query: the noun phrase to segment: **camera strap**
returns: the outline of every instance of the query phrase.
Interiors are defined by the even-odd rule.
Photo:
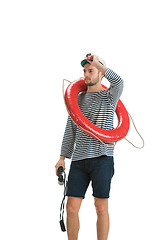
[[[67,183],[66,178],[66,174],[64,171],[64,197],[63,197],[60,209],[60,226],[62,231],[65,232],[66,230],[63,217],[64,215],[65,200],[66,195]]]

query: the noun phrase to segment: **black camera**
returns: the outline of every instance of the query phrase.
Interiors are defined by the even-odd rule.
[[[64,179],[62,174],[64,171],[62,166],[60,166],[57,171],[58,181],[59,185],[63,185],[64,183]]]

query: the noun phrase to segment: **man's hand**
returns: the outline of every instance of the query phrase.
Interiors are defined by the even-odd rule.
[[[108,69],[108,68],[99,62],[99,60],[98,56],[94,55],[90,55],[86,58],[87,60],[90,64],[98,69],[98,71],[102,72],[103,76],[105,74]]]
[[[58,169],[61,165],[63,168],[64,171],[65,169],[65,160],[64,162],[65,158],[64,156],[60,156],[60,158],[56,165],[55,164],[56,176],[57,174]]]
[[[98,56],[94,55],[91,55],[86,58],[89,63],[94,66],[94,64],[98,62],[99,60]]]

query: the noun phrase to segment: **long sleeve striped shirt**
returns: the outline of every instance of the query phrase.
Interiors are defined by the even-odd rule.
[[[112,129],[114,125],[114,114],[116,107],[118,101],[122,92],[123,88],[123,82],[122,78],[110,69],[108,69],[104,76],[110,83],[110,87],[101,91],[97,92],[92,92],[88,93],[82,92],[77,96],[78,104],[82,112],[89,121],[101,128],[108,130]],[[114,149],[113,144],[109,144],[105,145],[99,141],[89,136],[76,126],[76,125],[68,115],[67,122],[63,138],[61,149],[61,155],[74,161],[82,160],[84,159],[102,156],[102,155],[113,156],[114,154]]]

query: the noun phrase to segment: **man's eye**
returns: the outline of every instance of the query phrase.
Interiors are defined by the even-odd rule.
[[[92,71],[93,70],[88,71],[91,73]]]

